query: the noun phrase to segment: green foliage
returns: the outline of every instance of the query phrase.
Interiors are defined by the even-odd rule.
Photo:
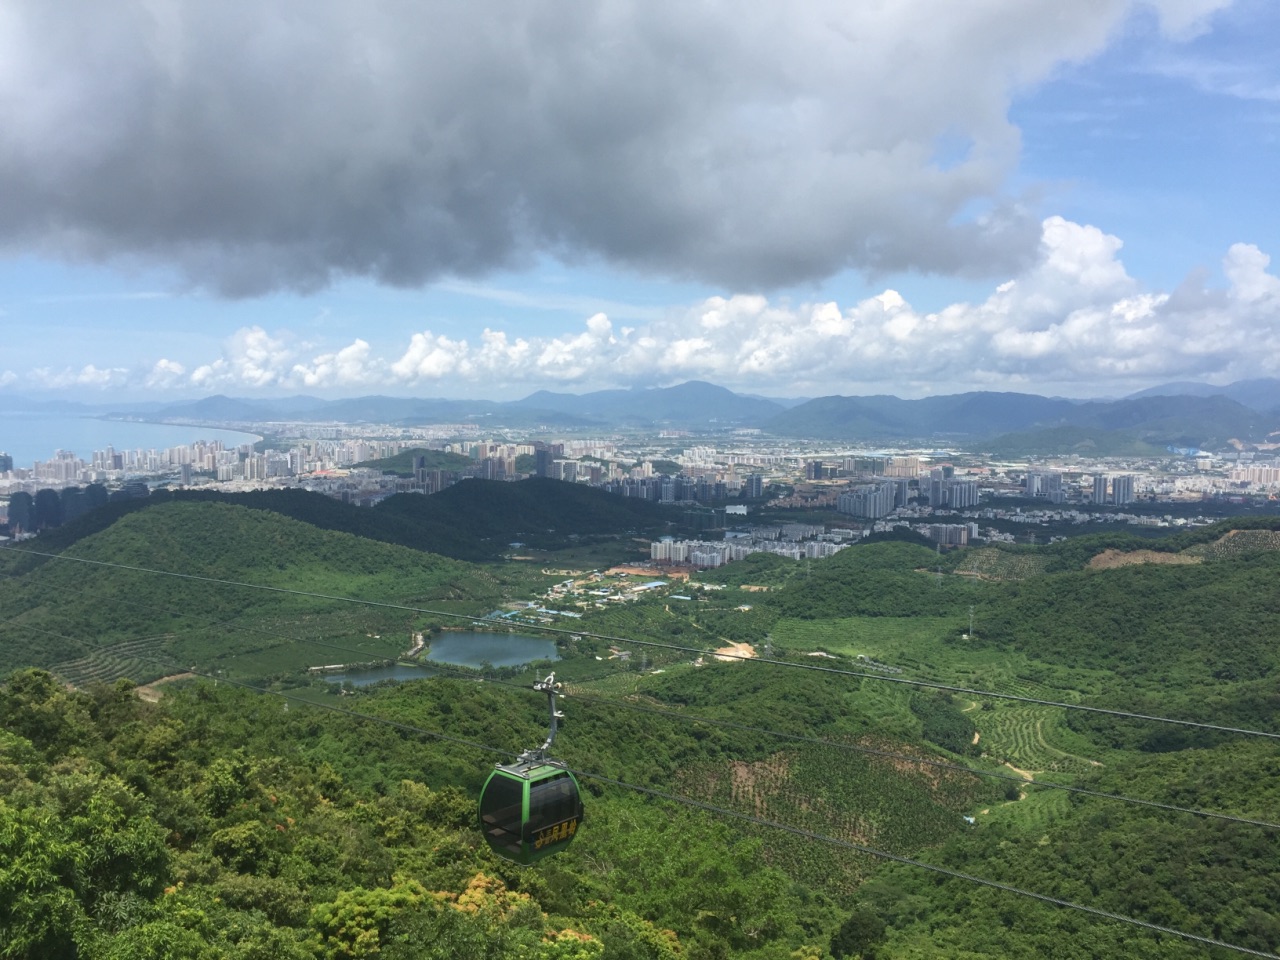
[[[1008,586],[1004,602],[990,608],[983,620],[986,640],[1053,662],[1076,666],[1106,665],[1128,684],[1130,703],[1134,692],[1199,688],[1206,693],[1223,683],[1258,680],[1274,676],[1280,661],[1273,640],[1280,625],[1280,614],[1270,601],[1271,586],[1280,570],[1280,553],[1266,552],[1206,565],[1144,565],[1043,577]],[[1192,707],[1192,717],[1209,712]]]
[[[875,955],[875,947],[885,938],[886,926],[883,920],[872,910],[864,905],[857,905],[833,936],[830,945],[831,953],[837,958],[860,957],[864,960],[872,960]]]
[[[825,619],[855,615],[904,617],[913,616],[941,616],[960,611],[979,596],[980,585],[955,577],[939,579],[924,575],[934,568],[937,558],[933,552],[915,543],[888,542],[847,549],[813,566],[802,579],[796,579],[785,591],[767,594],[762,602],[781,616],[805,619]]]
[[[386,610],[371,618],[339,602],[318,602],[281,591],[297,590],[401,604],[437,606],[477,614],[491,610],[503,592],[493,575],[457,561],[312,527],[269,512],[217,503],[171,503],[126,516],[108,529],[82,541],[68,552],[74,557],[165,571],[185,577],[163,576],[111,566],[43,561],[19,580],[0,580],[0,615],[6,619],[0,638],[0,667],[55,666],[63,677],[81,683],[127,676],[140,682],[178,671],[165,662],[223,671],[228,675],[260,677],[336,660],[333,651],[294,640],[302,637],[367,650],[367,660],[382,661],[408,649],[410,631],[420,623],[412,613]],[[273,591],[216,584],[212,577],[280,589]]]
[[[27,531],[33,530],[35,525],[34,499],[31,494],[24,491],[17,491],[9,495],[7,509],[8,524],[11,530],[17,528]]]
[[[31,669],[14,674],[0,691],[0,726],[25,739],[49,755],[58,755],[88,736],[87,710],[84,698],[66,690],[53,675],[45,671]]]
[[[63,519],[63,507],[61,499],[57,491],[50,489],[42,489],[37,491],[34,501],[34,524],[36,529],[41,529],[61,526]]]
[[[391,457],[361,462],[354,466],[369,469],[379,469],[386,473],[392,473],[406,477],[413,477],[415,460],[422,457],[425,470],[461,471],[474,466],[477,462],[465,455],[424,448],[409,449]]]
[[[533,477],[516,483],[468,479],[434,495],[398,494],[371,508],[360,508],[317,493],[294,489],[254,491],[242,493],[184,490],[137,499],[129,498],[111,502],[41,536],[40,550],[58,552],[107,529],[125,517],[169,503],[218,503],[277,514],[317,528],[464,560],[479,561],[497,559],[514,540],[553,550],[573,542],[572,537],[613,537],[636,534],[654,536],[673,531],[676,517],[657,504],[632,498],[623,498],[583,485]]]
[[[389,888],[343,890],[332,902],[317,905],[312,912],[311,925],[317,931],[316,944],[318,955],[325,960],[342,960],[377,956],[380,952],[381,941],[392,921],[399,913],[418,904],[427,894],[420,882],[398,877]]]
[[[1030,456],[1062,456],[1072,454],[1088,457],[1152,457],[1168,455],[1165,446],[1147,442],[1134,431],[1100,429],[1096,427],[1060,426],[1038,430],[1007,433],[977,445],[989,456],[999,459],[1023,458]]]
[[[952,697],[940,691],[914,693],[910,700],[911,710],[922,722],[922,737],[952,753],[964,755],[976,753],[974,738],[976,727],[973,721],[957,708]]]
[[[670,806],[611,786],[597,774],[1150,920],[1272,951],[1277,947],[1280,857],[1274,833],[933,768],[917,761],[945,755],[990,770],[1004,763],[1098,790],[1270,820],[1280,803],[1280,768],[1268,744],[1031,704],[918,691],[883,680],[921,678],[1023,696],[1270,729],[1280,708],[1273,585],[1280,568],[1271,527],[1261,521],[1245,536],[1210,527],[1140,544],[1203,554],[1198,565],[1080,569],[1101,550],[1130,542],[1110,535],[971,564],[1008,579],[936,575],[937,554],[908,543],[866,544],[810,565],[764,561],[742,573],[770,591],[698,591],[699,601],[647,599],[584,616],[584,628],[708,651],[730,639],[772,643],[774,656],[840,673],[743,663],[693,665],[690,651],[648,649],[663,674],[596,660],[608,646],[588,638],[563,646],[568,718],[556,746],[589,792],[586,824],[568,852],[528,871],[494,860],[472,827],[474,793],[496,758],[463,742],[519,752],[545,737],[545,702],[497,684],[436,679],[339,697],[303,687],[319,701],[394,721],[400,728],[206,683],[170,686],[159,705],[140,702],[131,683],[93,684],[157,657],[253,677],[333,655],[289,638],[306,636],[380,655],[404,648],[409,631],[431,626],[415,615],[100,567],[2,557],[13,579],[0,580],[0,663],[75,663],[86,689],[70,690],[47,672],[22,670],[0,687],[0,956],[301,958],[305,956],[665,958],[866,956],[1191,957],[1193,948],[702,810]],[[304,524],[270,509],[180,500],[131,512],[68,548],[84,558],[385,602],[489,610],[509,585],[536,586],[539,575],[501,573]],[[946,571],[966,569],[961,550],[941,561]],[[830,741],[798,743],[752,727]],[[94,520],[88,513],[51,537]],[[405,727],[444,733],[438,742]]]
[[[697,573],[694,577],[694,582],[722,584],[732,587],[744,585],[779,586],[802,573],[802,562],[775,554],[756,553],[726,566]]]

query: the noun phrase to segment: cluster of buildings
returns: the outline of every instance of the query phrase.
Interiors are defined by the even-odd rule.
[[[975,522],[954,524],[931,524],[916,526],[915,530],[938,544],[946,546],[964,546],[979,538],[979,525]]]
[[[1098,504],[1123,505],[1135,501],[1135,478],[1131,475],[1119,475],[1109,476],[1104,473],[1094,473],[1091,479],[1091,503]],[[1064,482],[1064,474],[1058,471],[1037,469],[1027,471],[1024,480],[1025,496],[1035,498],[1043,498],[1056,505],[1067,502],[1069,489]]]
[[[888,516],[896,510],[905,507],[912,497],[926,500],[933,509],[959,510],[978,506],[979,488],[977,479],[955,478],[953,466],[931,469],[928,478],[913,479],[903,476],[866,483],[856,483],[837,497],[836,508],[839,512],[866,519],[878,519]]]
[[[189,483],[196,472],[216,477],[232,464],[240,464],[253,449],[251,445],[229,448],[221,441],[214,439],[160,450],[148,449],[117,450],[110,446],[97,450],[86,460],[69,451],[58,450],[49,461],[37,461],[29,468],[18,467],[9,454],[0,454],[0,492],[11,493],[21,491],[33,493],[40,489],[58,489],[90,483],[124,482],[134,477],[170,475]],[[268,476],[263,466],[259,476]]]
[[[831,556],[848,546],[847,542],[857,536],[853,530],[833,530],[828,532],[820,525],[787,524],[773,527],[753,527],[743,531],[728,531],[724,540],[716,541],[661,539],[650,544],[650,560],[656,563],[705,569],[715,568],[757,553],[769,553],[793,559],[817,559]]]
[[[1280,489],[1280,462],[1267,463],[1251,463],[1247,465],[1238,466],[1228,472],[1230,481],[1243,487],[1254,487],[1272,490]]]
[[[1280,492],[1280,462],[1263,451],[1171,456],[1165,459],[1089,460],[1081,458],[997,463],[943,451],[892,453],[839,452],[812,442],[769,438],[740,431],[724,444],[665,436],[526,440],[518,435],[495,438],[473,423],[410,428],[370,425],[296,424],[256,445],[229,445],[215,439],[162,450],[97,450],[86,460],[66,451],[24,470],[0,452],[0,509],[6,494],[100,483],[117,490],[129,484],[211,486],[233,491],[266,487],[299,487],[359,505],[371,505],[397,493],[434,494],[467,477],[513,480],[533,475],[592,485],[615,494],[668,504],[701,505],[692,512],[729,514],[728,504],[770,501],[771,506],[837,510],[863,531],[904,521],[942,544],[960,543],[974,536],[970,519],[980,518],[979,497],[988,508],[1010,497],[1009,521],[1030,522],[1041,502],[1050,512],[1099,506],[1121,507],[1145,499],[1241,498]],[[715,547],[722,563],[736,559],[750,548],[800,557],[818,555],[828,542],[819,538],[736,536]],[[408,477],[358,465],[424,447],[466,456],[450,469],[436,469],[419,460]],[[1015,509],[1028,499],[1038,503],[1024,515]],[[712,553],[692,540],[686,551]]]

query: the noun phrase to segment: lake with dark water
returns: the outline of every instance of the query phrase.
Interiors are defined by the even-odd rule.
[[[539,660],[559,660],[555,642],[544,638],[519,634],[477,631],[473,632],[447,632],[433,638],[425,662],[479,668],[486,662],[494,667],[517,666]],[[366,686],[385,680],[409,680],[433,676],[438,672],[427,665],[395,664],[389,666],[324,675],[327,681],[340,684],[349,680],[354,686]]]
[[[93,452],[111,446],[117,451],[163,449],[204,441],[220,440],[230,448],[257,441],[256,435],[237,431],[197,426],[128,422],[5,411],[0,411],[0,451],[11,455],[17,468],[28,469],[37,461],[50,461],[57,450],[72,452],[81,459],[89,461]]]
[[[431,641],[427,662],[435,662],[479,668],[485,661],[495,667],[516,666],[538,660],[559,660],[554,641],[541,637],[510,633],[476,631],[442,633]]]

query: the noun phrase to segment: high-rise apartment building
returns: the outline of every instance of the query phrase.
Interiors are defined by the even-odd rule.
[[[860,485],[840,495],[837,502],[837,508],[840,512],[847,513],[853,516],[874,519],[886,516],[893,511],[897,484],[889,483]]]
[[[1061,503],[1066,498],[1062,486],[1062,474],[1052,471],[1032,471],[1026,473],[1025,486],[1026,495],[1030,497],[1043,497],[1055,503]]]
[[[1112,491],[1112,502],[1118,505],[1130,503],[1135,499],[1134,492],[1134,478],[1131,474],[1113,477],[1111,481]]]

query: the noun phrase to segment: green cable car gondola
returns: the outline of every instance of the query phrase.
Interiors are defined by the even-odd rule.
[[[550,707],[550,735],[540,748],[524,752],[511,764],[496,766],[483,787],[479,807],[480,828],[491,849],[502,858],[527,865],[565,849],[575,836],[584,814],[578,783],[564,763],[547,756],[557,731],[557,721],[564,716],[556,710],[555,698],[559,685],[552,675],[534,684],[534,689],[547,693]]]

